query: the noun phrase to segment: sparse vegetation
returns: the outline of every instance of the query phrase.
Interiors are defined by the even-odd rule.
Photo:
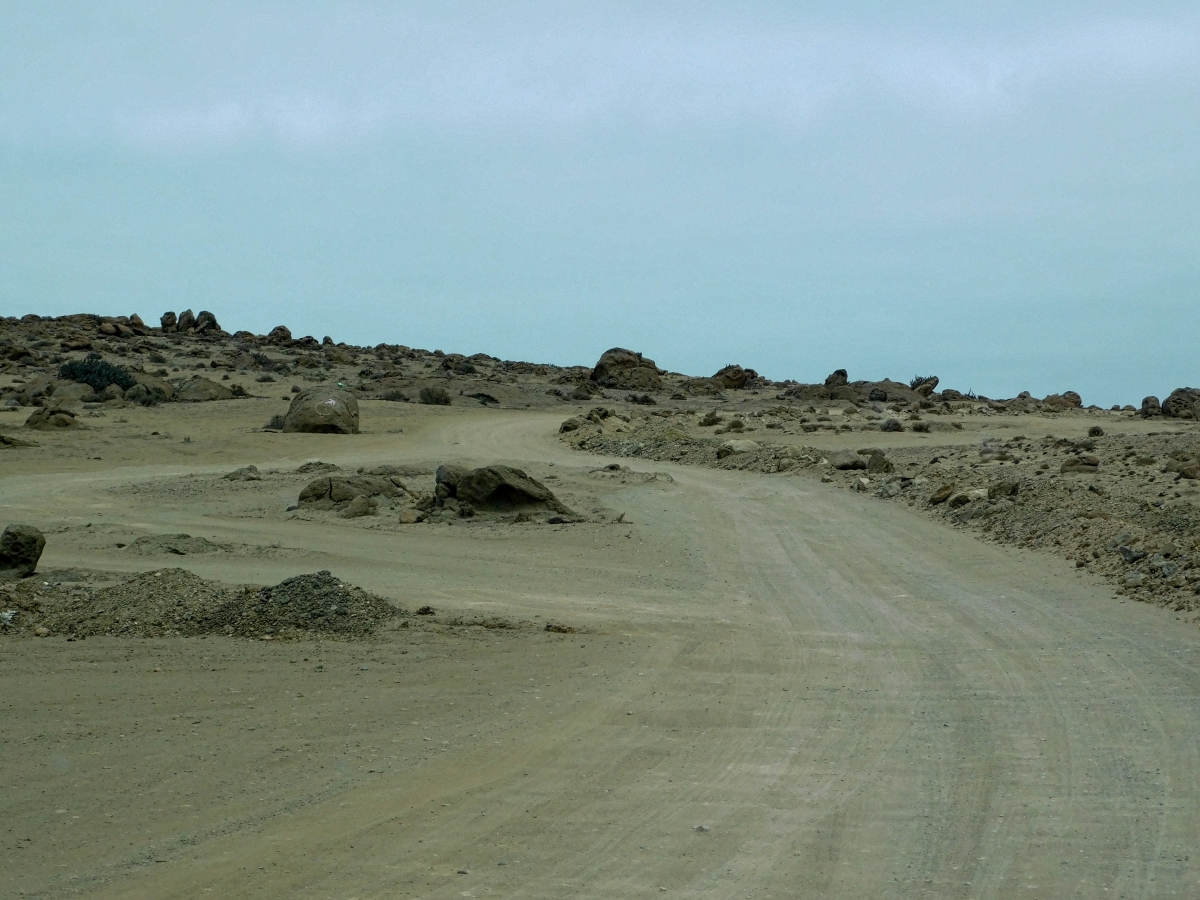
[[[98,354],[90,354],[86,359],[67,362],[60,367],[59,376],[65,379],[88,385],[98,392],[112,384],[116,384],[124,391],[135,385],[136,380],[125,368],[103,361]]]
[[[920,385],[927,381],[931,380],[932,376],[914,376],[909,383],[909,387],[915,390]]]
[[[443,388],[439,387],[425,387],[420,390],[419,395],[420,403],[428,405],[450,405],[452,401],[451,395]]]

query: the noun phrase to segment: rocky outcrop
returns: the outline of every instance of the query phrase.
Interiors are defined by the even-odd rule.
[[[218,332],[221,330],[216,318],[212,312],[203,309],[196,317],[195,329],[198,334],[213,332]]]
[[[713,375],[711,380],[722,389],[743,389],[754,386],[764,380],[754,369],[746,369],[739,365],[734,364],[726,366]]]
[[[1067,391],[1060,394],[1052,394],[1043,399],[1042,402],[1048,408],[1061,410],[1068,409],[1077,409],[1082,407],[1082,399],[1080,395],[1073,391]]]
[[[1164,416],[1183,419],[1200,419],[1200,389],[1182,387],[1173,391],[1161,404],[1161,411]]]
[[[0,581],[9,581],[27,577],[34,573],[46,543],[44,535],[36,528],[29,525],[15,524],[7,527],[0,537]]]
[[[284,419],[283,431],[293,433],[321,433],[354,434],[359,433],[359,409],[357,401],[350,393],[337,388],[315,387],[296,395]]]
[[[179,315],[176,330],[181,333],[186,333],[194,329],[196,324],[195,314],[190,309],[186,309]]]
[[[1143,398],[1139,411],[1141,416],[1146,417],[1154,417],[1162,414],[1162,409],[1159,399],[1155,396],[1151,395]]]
[[[563,514],[571,514],[570,510],[543,484],[519,469],[501,465],[476,468],[457,479],[456,496],[459,503],[467,505],[477,513],[525,513],[551,511]]]
[[[278,325],[271,330],[266,337],[268,343],[280,345],[287,344],[292,341],[292,334],[286,326]]]
[[[592,371],[590,379],[602,387],[629,390],[656,391],[661,389],[662,385],[659,371],[654,362],[638,353],[621,348],[612,348],[603,354]]]
[[[338,475],[314,479],[299,494],[299,506],[324,510],[343,509],[358,497],[372,498],[383,497],[392,500],[408,498],[409,493],[405,484],[397,475]]]

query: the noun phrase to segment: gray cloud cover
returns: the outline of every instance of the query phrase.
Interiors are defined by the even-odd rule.
[[[615,4],[244,4],[195,7],[129,3],[17,7],[0,39],[0,309],[10,312],[212,307],[228,325],[264,330],[277,322],[349,340],[399,342],[562,362],[587,362],[611,344],[630,344],[672,367],[701,374],[735,359],[775,377],[818,378],[840,364],[867,378],[937,370],[950,385],[998,394],[1076,388],[1098,403],[1127,402],[1197,379],[1195,372],[1200,125],[1200,16],[1184,5],[934,5],[898,13],[893,5]]]

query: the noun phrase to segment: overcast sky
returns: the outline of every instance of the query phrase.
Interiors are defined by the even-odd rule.
[[[226,329],[264,332],[275,325],[358,344],[391,343],[565,364],[592,363],[608,346],[629,346],[673,370],[705,375],[735,361],[776,379],[818,380],[840,366],[854,379],[939,374],[944,385],[996,396],[1077,389],[1088,403],[1129,403],[1200,379],[1200,9],[1193,3],[587,3],[29,3],[0,0],[0,314],[139,313],[149,321],[168,309],[212,309]]]

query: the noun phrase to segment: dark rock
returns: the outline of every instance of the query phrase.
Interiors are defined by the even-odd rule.
[[[661,379],[655,363],[639,354],[622,348],[612,348],[602,355],[591,374],[590,379],[602,387],[629,390],[661,390]]]
[[[1126,563],[1132,564],[1146,557],[1147,553],[1143,550],[1134,548],[1127,545],[1122,545],[1116,548]]]
[[[848,372],[844,369],[837,369],[826,378],[824,383],[826,387],[838,387],[848,385]]]
[[[479,468],[471,471],[460,477],[455,489],[459,502],[468,504],[478,512],[503,513],[515,513],[549,510],[562,514],[570,515],[571,511],[544,485],[521,470],[506,466],[499,465]]]
[[[186,309],[179,315],[176,330],[181,333],[186,333],[195,328],[196,322],[195,316],[190,309]]]
[[[830,464],[834,469],[841,470],[864,470],[868,468],[868,460],[859,454],[846,450],[848,451],[837,451],[829,454],[828,459]]]
[[[1078,393],[1071,391],[1067,391],[1061,394],[1052,394],[1043,399],[1042,403],[1046,406],[1056,409],[1069,409],[1082,407],[1082,399]]]
[[[271,330],[267,336],[267,342],[275,344],[285,344],[292,342],[292,335],[290,331],[286,326],[278,325]]]
[[[724,367],[712,376],[712,381],[724,389],[744,389],[761,381],[761,377],[754,369],[746,369],[739,365],[733,364]]]
[[[36,567],[46,543],[44,535],[36,527],[21,524],[7,526],[0,538],[0,581],[13,580],[30,576],[36,571]]]
[[[314,387],[298,394],[294,398],[284,420],[283,432],[355,434],[359,432],[359,410],[357,401],[350,393],[336,388]]]
[[[1159,399],[1155,396],[1151,395],[1144,398],[1141,404],[1139,413],[1144,417],[1151,417],[1163,414]]]
[[[203,333],[216,332],[220,331],[220,327],[214,314],[203,309],[196,317],[195,324],[196,333]]]
[[[161,328],[164,333],[171,333],[176,331],[178,322],[176,314],[172,311],[167,311],[160,318],[160,322]]]
[[[446,491],[445,496],[450,497],[456,496],[458,482],[471,471],[462,465],[444,464],[438,467],[435,473],[435,482],[439,488],[444,486]]]
[[[1200,389],[1190,388],[1177,388],[1162,402],[1161,409],[1163,416],[1184,419],[1200,419]]]
[[[870,452],[867,458],[867,470],[869,474],[887,474],[894,472],[894,465],[886,456],[883,452],[876,450]]]

